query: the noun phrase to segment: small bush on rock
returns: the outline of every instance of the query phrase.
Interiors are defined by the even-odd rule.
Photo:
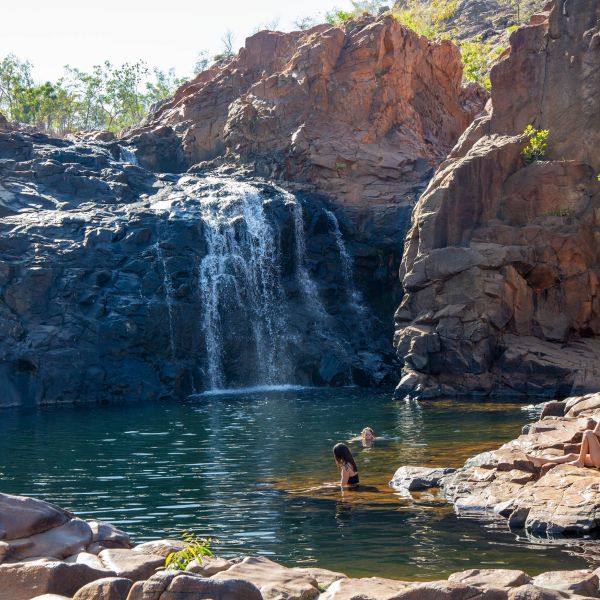
[[[464,41],[460,43],[460,48],[464,71],[463,72],[464,79],[477,82],[489,91],[491,88],[491,83],[489,74],[493,63],[497,60],[502,53],[504,49],[500,47],[494,47],[489,43],[484,42],[479,39],[472,41]]]
[[[196,560],[202,565],[202,556],[212,556],[214,555],[210,548],[211,539],[202,539],[187,531],[184,531],[182,537],[187,544],[182,550],[175,552],[171,552],[167,557],[165,563],[165,569],[184,571],[190,562]]]
[[[530,164],[544,157],[546,153],[548,144],[547,143],[549,136],[549,130],[545,129],[536,129],[530,123],[523,132],[529,139],[529,144],[522,150],[521,154],[526,164]]]

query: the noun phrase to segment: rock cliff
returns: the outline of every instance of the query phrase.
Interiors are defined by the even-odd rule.
[[[493,94],[485,113],[472,124],[438,170],[416,207],[400,271],[405,294],[396,314],[395,346],[405,368],[397,394],[520,393],[530,395],[558,395],[597,390],[600,385],[600,340],[599,258],[600,168],[600,106],[597,100],[600,90],[600,1],[586,0],[578,3],[555,1],[510,37],[510,49],[492,71]],[[527,124],[550,130],[548,153],[543,159],[526,166],[520,153],[527,142],[522,133]]]
[[[386,17],[365,17],[342,27],[318,26],[306,32],[262,32],[250,38],[237,56],[206,71],[179,89],[173,98],[157,106],[144,125],[117,139],[106,131],[60,140],[25,130],[0,131],[0,359],[1,405],[148,398],[187,394],[221,387],[287,383],[330,385],[349,383],[371,385],[395,379],[391,314],[399,299],[396,275],[413,204],[434,170],[482,106],[484,92],[476,86],[461,87],[461,64],[457,49],[450,42],[431,43]]]
[[[263,31],[249,38],[237,56],[198,75],[152,113],[144,127],[127,134],[127,140],[137,147],[140,163],[155,170],[173,170],[173,166],[202,168],[208,160],[249,165],[261,176],[311,184],[341,202],[360,205],[410,202],[431,175],[431,169],[442,160],[484,103],[484,92],[473,86],[462,87],[462,67],[458,49],[449,42],[431,42],[398,24],[391,16],[374,17],[366,16],[340,27],[320,25],[309,30],[286,33]],[[160,144],[168,144],[172,151],[166,158]]]
[[[393,377],[393,350],[389,342],[389,328],[382,318],[390,307],[377,291],[375,276],[381,260],[378,250],[356,239],[356,230],[345,213],[318,194],[291,194],[260,179],[154,174],[122,158],[129,154],[114,142],[77,143],[14,131],[0,135],[0,405],[148,399],[223,387],[290,383],[328,385],[348,383],[375,385]]]

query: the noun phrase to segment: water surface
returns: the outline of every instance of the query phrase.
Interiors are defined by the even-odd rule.
[[[533,574],[543,571],[586,567],[589,549],[576,542],[544,543],[521,538],[507,530],[505,521],[485,522],[457,517],[439,496],[427,493],[404,498],[386,485],[399,465],[460,466],[470,455],[493,448],[517,435],[524,424],[533,417],[518,403],[392,401],[388,392],[359,389],[291,390],[278,392],[256,392],[198,397],[182,403],[143,403],[122,405],[65,407],[0,412],[0,489],[4,492],[36,496],[72,510],[83,517],[107,520],[129,532],[137,542],[178,534],[182,528],[219,539],[216,550],[220,555],[261,554],[290,565],[317,565],[357,576],[379,575],[401,579],[436,579],[463,568],[522,568]],[[311,487],[340,477],[330,453],[334,443],[350,439],[368,424],[387,439],[373,448],[352,444],[362,481],[376,489],[370,492],[306,492]]]

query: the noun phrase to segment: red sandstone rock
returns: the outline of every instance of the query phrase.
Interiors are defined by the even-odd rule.
[[[438,170],[415,210],[400,273],[406,293],[396,315],[395,347],[405,367],[398,392],[431,395],[508,390],[531,395],[594,391],[600,387],[600,308],[600,238],[597,231],[600,214],[600,183],[595,179],[600,169],[600,106],[597,100],[600,90],[600,1],[584,0],[575,8],[556,1],[511,36],[511,52],[492,69],[493,95],[485,114],[473,123]],[[551,130],[547,159],[525,166],[520,153],[526,142],[521,132],[529,124]]]
[[[287,33],[263,31],[249,38],[237,57],[204,72],[178,90],[174,98],[160,105],[142,128],[129,132],[126,138],[138,148],[137,155],[142,163],[160,169],[165,147],[171,148],[170,156],[181,152],[173,162],[185,166],[226,161],[251,165],[258,174],[311,185],[345,203],[357,205],[410,203],[416,200],[417,189],[430,177],[430,169],[441,161],[476,114],[481,110],[487,94],[476,85],[461,87],[462,67],[458,50],[451,42],[432,42],[403,27],[390,16],[365,17],[342,26],[320,25],[306,31]]]

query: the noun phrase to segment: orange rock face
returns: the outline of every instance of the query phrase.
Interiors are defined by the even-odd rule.
[[[413,203],[434,168],[445,156],[486,101],[485,92],[477,86],[461,87],[462,67],[458,50],[449,42],[430,42],[387,17],[364,17],[339,28],[323,24],[306,31],[283,33],[263,31],[249,38],[237,56],[225,65],[213,66],[179,89],[174,98],[158,107],[141,128],[129,133],[126,140],[135,145],[141,164],[157,170],[182,170],[196,164],[196,170],[224,162],[248,165],[258,175],[309,185],[350,206]]]
[[[492,71],[493,95],[485,114],[474,122],[439,169],[416,207],[400,271],[406,294],[396,314],[395,345],[405,368],[398,393],[416,392],[427,395],[494,392],[552,395],[598,390],[600,381],[600,300],[598,293],[600,273],[600,183],[596,180],[600,169],[600,1],[582,0],[575,9],[571,2],[554,2],[511,37],[511,50]],[[548,153],[541,161],[525,166],[520,152],[527,143],[522,131],[529,124],[550,130]]]

